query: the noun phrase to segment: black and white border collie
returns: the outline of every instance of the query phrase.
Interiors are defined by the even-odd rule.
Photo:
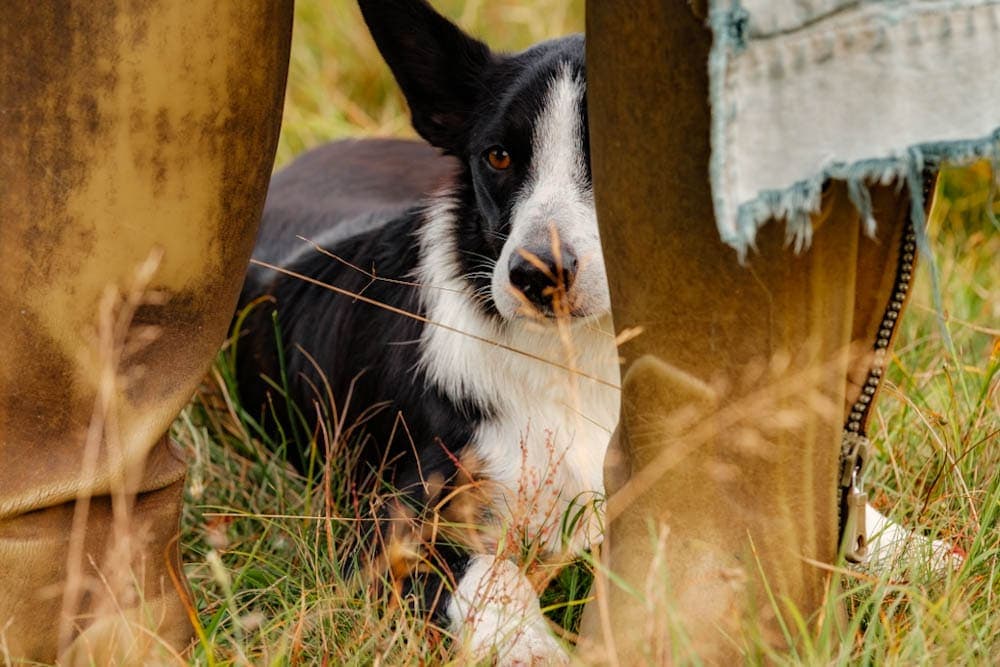
[[[268,294],[267,305],[252,309],[238,345],[240,398],[276,428],[293,429],[264,378],[286,377],[291,400],[313,421],[331,395],[339,423],[362,425],[351,441],[360,457],[358,480],[373,469],[400,494],[373,511],[390,526],[378,532],[384,542],[409,538],[392,526],[401,517],[435,524],[438,517],[468,521],[461,498],[474,495],[474,521],[497,529],[477,532],[475,539],[454,539],[454,531],[420,529],[404,551],[430,567],[412,567],[423,605],[454,633],[473,659],[494,654],[501,664],[565,661],[565,652],[546,627],[534,589],[514,562],[509,543],[531,541],[543,556],[586,548],[600,537],[598,513],[589,511],[601,493],[604,452],[619,414],[618,363],[591,186],[582,35],[555,39],[513,55],[497,55],[434,11],[424,0],[360,0],[365,22],[409,103],[414,128],[429,144],[396,140],[341,141],[307,153],[273,179],[254,257],[263,264],[282,267],[281,273],[259,265],[250,270],[241,300],[245,304]],[[325,252],[295,239],[297,234],[314,240]],[[304,466],[306,453],[291,451],[292,461]]]
[[[280,378],[271,313],[276,311],[291,398],[314,419],[313,401],[323,402],[327,382],[343,424],[363,423],[360,470],[380,469],[383,483],[400,491],[411,508],[432,506],[446,517],[456,488],[475,487],[478,521],[498,527],[462,544],[442,539],[421,546],[440,569],[442,586],[424,572],[420,585],[426,604],[477,659],[498,648],[501,663],[563,660],[564,653],[540,612],[536,592],[511,558],[510,542],[530,541],[545,555],[583,548],[599,533],[594,515],[585,511],[603,488],[602,459],[618,413],[618,366],[591,187],[585,96],[584,43],[580,35],[548,41],[515,55],[500,55],[466,35],[421,0],[361,0],[364,19],[409,103],[414,129],[441,153],[417,142],[385,140],[334,143],[303,156],[273,179],[254,258],[342,290],[338,292],[256,265],[249,273],[241,302],[269,294],[274,300],[252,310],[238,344],[240,393],[244,406],[271,406],[267,416],[283,417],[261,376]],[[295,238],[296,234],[312,239],[336,259]],[[421,321],[385,309],[374,302],[420,316]],[[378,510],[391,516],[392,502]]]

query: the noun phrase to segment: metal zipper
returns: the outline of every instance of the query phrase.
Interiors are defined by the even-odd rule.
[[[863,563],[867,557],[868,539],[865,523],[865,514],[868,497],[864,486],[867,467],[872,447],[866,431],[873,405],[887,365],[891,343],[897,331],[903,309],[911,290],[916,259],[916,233],[911,219],[908,215],[900,241],[900,249],[892,295],[883,315],[873,347],[872,364],[858,398],[851,407],[844,429],[841,443],[839,485],[840,507],[840,533],[846,561],[853,563]],[[935,172],[925,169],[922,180],[925,214],[929,212],[930,202],[936,180]]]

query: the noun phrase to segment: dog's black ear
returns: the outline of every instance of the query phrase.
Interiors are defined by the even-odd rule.
[[[463,33],[461,29],[439,14],[424,0],[359,0],[363,16],[381,54],[389,66],[409,105],[414,129],[430,143],[451,153],[460,153],[466,140],[469,117],[482,85],[483,71],[495,58],[487,46]]]

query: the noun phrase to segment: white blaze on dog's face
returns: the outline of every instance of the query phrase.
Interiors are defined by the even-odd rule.
[[[559,67],[551,78],[540,111],[533,121],[530,157],[525,176],[510,208],[509,231],[494,269],[491,284],[492,297],[498,313],[507,320],[528,313],[552,314],[552,301],[548,294],[559,285],[566,290],[566,302],[561,312],[576,317],[600,315],[609,312],[610,302],[599,237],[588,163],[584,107],[585,101],[585,81],[567,65]]]

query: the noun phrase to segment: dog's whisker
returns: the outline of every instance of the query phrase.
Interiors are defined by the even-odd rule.
[[[407,346],[421,343],[421,339],[416,338],[414,339],[395,341],[390,341],[385,344],[393,346]]]
[[[509,239],[509,234],[501,232],[487,230],[486,235],[497,240],[505,242]]]
[[[496,265],[497,259],[482,253],[467,249],[464,249],[459,252],[466,256],[483,260],[487,265],[491,266]]]

